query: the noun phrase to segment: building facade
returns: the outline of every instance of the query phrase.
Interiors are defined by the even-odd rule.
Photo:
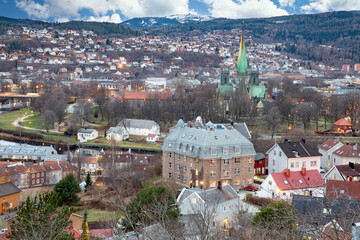
[[[333,166],[332,157],[333,152],[337,150],[344,145],[338,140],[340,139],[328,139],[328,140],[321,144],[318,149],[319,153],[322,154],[321,159],[321,167],[324,169],[329,169]]]
[[[218,182],[221,181],[223,185],[231,185],[234,189],[238,190],[250,183],[253,183],[254,172],[253,171],[255,152],[253,144],[231,126],[227,128],[223,125],[209,122],[204,125],[199,116],[196,121],[185,124],[181,119],[178,121],[176,129],[172,131],[164,141],[162,148],[163,152],[163,178],[166,180],[174,181],[188,187],[196,187],[206,189],[216,187]]]

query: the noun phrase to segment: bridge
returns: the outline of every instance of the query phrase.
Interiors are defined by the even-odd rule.
[[[38,93],[19,94],[13,93],[0,93],[0,110],[6,111],[13,110],[25,107],[29,107],[30,106],[32,101],[40,96]]]

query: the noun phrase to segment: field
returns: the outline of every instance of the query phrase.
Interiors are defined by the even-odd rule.
[[[29,108],[25,108],[23,109],[6,113],[0,115],[0,127],[1,129],[12,130],[16,130],[16,128],[14,124],[13,126],[13,122],[22,117],[32,114],[30,109]]]

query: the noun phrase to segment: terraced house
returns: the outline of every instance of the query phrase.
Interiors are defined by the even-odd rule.
[[[221,124],[214,124],[210,122],[204,123],[199,116],[196,121],[185,123],[180,119],[175,128],[164,141],[162,148],[163,152],[163,176],[164,180],[174,181],[182,184],[187,187],[196,187],[206,189],[216,187],[219,181],[224,185],[230,184],[234,189],[238,190],[248,184],[253,182],[253,174],[254,158],[256,154],[252,143],[230,125],[228,128]]]

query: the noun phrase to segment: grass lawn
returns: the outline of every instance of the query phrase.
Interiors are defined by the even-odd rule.
[[[6,113],[0,115],[0,128],[3,129],[11,130],[15,130],[16,128],[13,124],[14,121],[24,116],[32,114],[30,109],[29,108],[25,108],[23,109]]]
[[[25,120],[21,122],[21,125],[26,127],[38,129],[42,129],[46,130],[45,126],[43,122],[43,121],[40,116],[36,116],[34,115],[29,117],[28,117],[24,119]]]
[[[115,146],[119,147],[130,148],[136,148],[151,149],[160,150],[161,148],[161,144],[157,143],[158,144],[146,143],[140,143],[124,141],[116,141]],[[102,145],[111,146],[112,144],[112,142],[104,138],[99,138],[101,139],[97,139],[90,142],[85,143],[87,144],[94,145]]]
[[[109,211],[97,209],[87,209],[88,217],[88,222],[101,221],[105,221],[109,220],[118,219],[122,217],[122,215],[120,212],[116,211]],[[84,215],[85,210],[77,211],[75,210],[74,212],[82,216]]]
[[[7,221],[0,221],[0,229],[8,228],[7,227]]]

